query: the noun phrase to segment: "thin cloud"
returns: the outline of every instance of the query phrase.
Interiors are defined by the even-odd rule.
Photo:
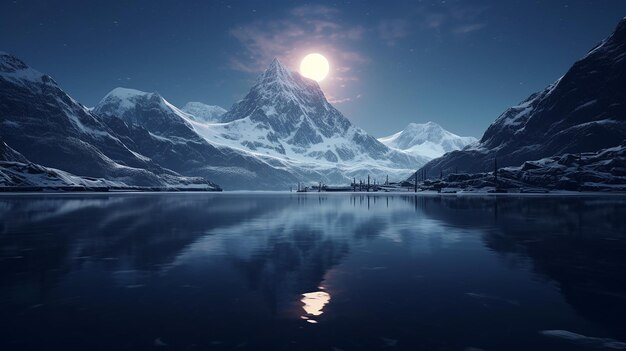
[[[327,100],[332,104],[339,104],[352,101],[354,99],[349,97],[342,98],[338,98],[331,96],[327,96]]]
[[[456,36],[464,36],[486,27],[486,24],[482,17],[488,9],[487,7],[479,7],[456,3],[443,2],[437,5],[425,6],[419,6],[416,12],[417,16],[417,20],[420,24],[422,29],[434,31],[440,37],[449,35]]]
[[[383,20],[379,23],[378,28],[378,33],[380,38],[389,45],[391,46],[395,45],[396,41],[403,38],[408,36],[410,31],[410,25],[409,21],[402,19],[390,19],[386,20]]]
[[[350,68],[356,65],[365,65],[369,60],[360,53],[349,48],[361,41],[366,31],[362,26],[348,26],[337,19],[338,10],[329,7],[317,6],[301,6],[288,11],[284,17],[270,21],[257,21],[233,28],[228,32],[241,46],[241,50],[229,59],[229,66],[235,70],[247,72],[262,72],[274,57],[278,57],[281,61],[294,69],[304,55],[313,52],[323,53],[330,60],[332,72],[329,78],[343,81],[358,80]]]
[[[357,96],[351,97],[343,97],[343,98],[332,96],[331,95],[327,96],[327,100],[332,104],[340,104],[353,101],[361,98],[363,96],[360,94],[355,95]]]
[[[422,17],[420,21],[422,23],[422,27],[427,29],[436,30],[440,30],[442,26],[446,23],[447,19],[446,15],[442,13],[424,13],[419,15]]]
[[[485,27],[487,25],[483,23],[475,23],[473,24],[465,25],[457,27],[452,30],[453,33],[459,35],[463,35],[471,33],[479,30]]]
[[[367,58],[357,52],[345,49],[344,41],[356,41],[360,36],[353,33],[349,36],[343,35],[339,36],[314,30],[317,23],[310,22],[302,24],[298,24],[288,21],[275,21],[270,23],[264,22],[258,22],[235,28],[230,31],[230,35],[234,37],[242,46],[242,51],[230,59],[230,66],[234,69],[247,72],[261,72],[270,63],[273,58],[277,57],[290,66],[295,67],[301,58],[309,52],[318,51],[331,59],[336,68],[341,69],[344,65],[363,64],[367,62]]]

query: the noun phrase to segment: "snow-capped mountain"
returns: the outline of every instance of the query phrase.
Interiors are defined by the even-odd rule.
[[[115,88],[110,92],[94,107],[93,112],[132,149],[168,168],[185,175],[200,176],[213,180],[227,189],[284,189],[298,182],[299,176],[283,164],[274,160],[266,160],[241,150],[212,144],[196,133],[196,129],[207,125],[203,122],[198,122],[193,117],[174,106],[156,92],[143,92],[138,90],[123,88]]]
[[[431,159],[439,157],[448,152],[462,149],[466,146],[477,141],[475,137],[461,137],[446,130],[436,123],[430,121],[422,124],[414,123],[410,123],[405,129],[390,136],[379,138],[378,140],[389,147],[395,149],[414,155],[427,157]]]
[[[0,53],[0,133],[4,142],[29,160],[41,165],[58,169],[81,176],[104,178],[128,185],[166,187],[188,183],[202,183],[210,185],[205,179],[181,177],[178,173],[162,167],[150,159],[127,147],[118,136],[88,109],[74,100],[62,90],[52,78],[33,69],[17,58],[7,53]]]
[[[93,113],[102,117],[117,117],[130,124],[140,126],[158,136],[169,138],[182,138],[185,140],[199,140],[198,134],[197,136],[188,120],[192,118],[185,114],[167,101],[156,92],[150,93],[132,89],[118,87],[109,92],[93,109]]]
[[[343,115],[328,103],[317,83],[290,71],[276,59],[258,79],[247,96],[221,117],[222,123],[207,123],[177,108],[158,94],[116,87],[92,111],[136,150],[165,166],[183,174],[208,176],[227,188],[233,189],[286,188],[298,182],[322,182],[328,184],[345,184],[355,177],[366,178],[368,174],[381,179],[387,175],[403,178],[425,162],[427,158],[392,150],[350,123]]]
[[[456,169],[463,172],[485,172],[493,169],[493,161],[496,157],[499,166],[517,166],[526,161],[539,159],[567,153],[590,152],[619,145],[626,137],[626,17],[618,25],[614,32],[573,65],[566,74],[544,90],[534,94],[521,103],[508,109],[489,126],[479,142],[459,151],[454,151],[430,162],[422,168],[428,175],[435,176]]]
[[[327,101],[317,82],[303,77],[299,74],[291,71],[275,58],[266,71],[258,77],[256,82],[246,96],[221,117],[223,122],[204,125],[193,125],[197,132],[212,143],[246,151],[258,156],[268,156],[289,164],[290,169],[296,168],[322,174],[323,179],[307,178],[302,181],[320,181],[332,183],[344,183],[355,177],[366,177],[368,173],[377,177],[383,177],[387,174],[399,177],[424,164],[427,158],[413,155],[391,149],[354,125]]]
[[[199,102],[188,102],[181,110],[192,116],[196,121],[203,122],[221,122],[221,116],[228,112],[223,108],[216,105],[210,105]]]

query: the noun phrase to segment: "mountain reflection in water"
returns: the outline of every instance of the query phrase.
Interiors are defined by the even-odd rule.
[[[589,347],[589,340],[626,340],[626,214],[626,199],[615,196],[515,197],[320,194],[225,193],[215,194],[3,195],[0,200],[0,321],[3,332],[2,349],[151,349],[158,345],[179,349],[319,350],[446,349],[568,350]],[[558,338],[554,335],[579,335],[597,339]]]

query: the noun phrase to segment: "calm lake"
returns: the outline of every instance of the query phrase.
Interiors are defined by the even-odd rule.
[[[0,350],[423,350],[626,350],[626,196],[417,196],[413,194],[179,193],[155,194],[1,195],[0,205]]]

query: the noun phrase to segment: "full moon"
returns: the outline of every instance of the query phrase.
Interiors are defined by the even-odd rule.
[[[329,63],[327,59],[322,55],[317,53],[306,55],[301,62],[300,67],[300,72],[303,76],[314,80],[318,82],[322,81],[328,75],[329,71]]]

